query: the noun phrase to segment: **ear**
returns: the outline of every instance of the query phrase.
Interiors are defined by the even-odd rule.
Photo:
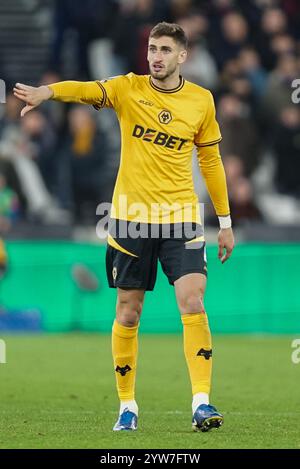
[[[186,50],[182,50],[179,54],[178,59],[178,63],[181,64],[185,62],[187,57],[187,52]]]

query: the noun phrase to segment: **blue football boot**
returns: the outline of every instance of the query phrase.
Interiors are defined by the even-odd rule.
[[[193,416],[192,423],[192,430],[197,431],[207,432],[213,428],[217,428],[221,426],[224,422],[224,418],[222,414],[218,412],[216,408],[212,405],[200,404],[196,410]]]
[[[124,430],[129,431],[137,430],[137,415],[129,410],[128,408],[125,408],[121,415],[119,416],[118,420],[114,426],[112,431],[120,431]]]

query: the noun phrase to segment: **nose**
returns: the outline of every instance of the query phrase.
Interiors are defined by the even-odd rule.
[[[154,57],[154,62],[157,62],[162,60],[162,53],[160,51],[156,51],[158,52],[155,52]]]

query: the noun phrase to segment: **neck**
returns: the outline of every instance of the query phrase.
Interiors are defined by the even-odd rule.
[[[177,72],[162,80],[157,79],[151,76],[152,83],[159,88],[167,90],[176,88],[180,85],[181,79],[181,78],[178,72]]]

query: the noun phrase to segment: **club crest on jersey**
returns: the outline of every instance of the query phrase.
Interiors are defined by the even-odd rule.
[[[167,123],[171,122],[172,118],[171,112],[167,110],[162,110],[158,115],[158,116],[160,123],[165,124],[169,124]]]

